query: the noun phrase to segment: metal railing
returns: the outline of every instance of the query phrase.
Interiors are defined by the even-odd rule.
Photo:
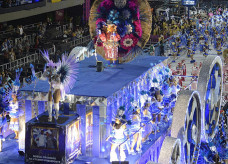
[[[28,40],[30,45],[34,45],[35,41],[34,42],[36,34],[34,33],[31,35],[27,35],[23,37],[15,38],[15,41],[14,43],[16,46],[19,40],[21,41],[24,41]]]
[[[40,57],[40,54],[39,53],[36,53],[32,54],[22,58],[16,60],[2,65],[0,65],[0,70],[10,70],[10,71],[15,69],[18,68],[19,68],[26,65],[27,64],[37,61]]]
[[[5,70],[5,69],[9,70],[13,70],[13,69],[21,67],[29,63],[34,62],[35,62],[40,59],[40,53],[37,49],[34,54],[30,55],[27,56],[16,60],[2,65],[0,65],[0,70]],[[70,49],[77,46],[84,44],[86,44],[91,40],[90,36],[85,36],[85,37],[78,39],[69,42],[71,46],[70,48],[69,46]],[[47,50],[50,54],[54,54],[54,48],[52,47]]]

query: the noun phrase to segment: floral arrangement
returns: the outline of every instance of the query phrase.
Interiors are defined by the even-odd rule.
[[[116,7],[114,1],[115,0],[105,0],[100,3],[100,4],[97,9],[96,26],[96,30],[97,36],[94,41],[96,42],[96,41],[98,37],[101,32],[106,32],[103,30],[105,30],[104,26],[108,24],[115,24],[117,27],[117,32],[120,36],[121,38],[119,42],[118,52],[119,56],[126,56],[131,50],[131,49],[135,47],[142,36],[142,29],[140,19],[139,6],[138,8],[137,0],[126,0],[127,2],[125,6],[120,8]],[[102,46],[104,45],[100,43],[96,46]]]

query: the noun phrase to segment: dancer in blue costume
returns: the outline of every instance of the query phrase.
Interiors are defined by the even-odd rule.
[[[175,42],[172,42],[172,48],[171,46],[173,53],[172,54],[173,58],[172,62],[175,62],[178,52],[178,50]]]
[[[195,62],[194,57],[196,49],[196,43],[197,42],[193,41],[192,49],[192,53],[190,55],[191,59],[190,63],[194,63]]]
[[[222,38],[219,36],[218,36],[215,41],[215,48],[217,52],[217,55],[220,55],[218,56],[222,55]]]
[[[131,144],[131,148],[129,153],[133,155],[135,155],[134,147],[137,142],[136,150],[139,154],[140,153],[142,152],[141,148],[142,144],[141,146],[142,138],[142,132],[140,124],[141,124],[141,120],[140,109],[141,108],[137,107],[133,110],[131,122],[131,130],[130,128],[131,134],[135,134],[133,136],[133,140]]]
[[[189,37],[187,41],[187,50],[188,48],[187,53],[187,57],[191,57],[192,49],[192,43],[190,37]]]
[[[171,112],[173,112],[177,98],[177,95],[180,90],[181,89],[176,80],[172,75],[169,79],[169,83],[171,91],[170,92],[171,96],[170,97],[170,104]]]
[[[157,132],[161,131],[159,130],[159,126],[161,119],[161,114],[164,107],[163,102],[163,97],[161,92],[159,88],[155,88],[153,86],[150,90],[152,98],[151,100],[152,104],[151,108],[152,107],[153,114],[152,112],[153,117],[153,121],[156,121],[156,117],[154,116],[157,116]]]
[[[127,138],[128,134],[127,133],[126,124],[123,124],[117,117],[113,125],[113,129],[110,136],[105,140],[108,141],[110,137],[111,138],[110,142],[112,143],[110,154],[110,162],[117,161],[119,161],[118,158],[116,151],[116,149],[119,145],[120,159],[120,161],[125,161],[126,157],[124,150],[124,144],[122,144]],[[121,144],[123,145],[120,145]]]
[[[177,37],[176,38],[176,44],[177,52],[177,56],[180,56],[181,46],[181,40],[179,36]]]
[[[203,50],[205,43],[204,36],[202,34],[199,39],[199,43],[200,45],[199,46],[201,54],[203,51]]]
[[[203,46],[203,56],[207,57],[208,55],[208,51],[209,51],[207,47],[208,47],[207,44],[207,42],[205,42],[205,46]]]

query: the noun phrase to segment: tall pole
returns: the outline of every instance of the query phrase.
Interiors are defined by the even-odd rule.
[[[190,18],[190,10],[188,5],[188,21]]]

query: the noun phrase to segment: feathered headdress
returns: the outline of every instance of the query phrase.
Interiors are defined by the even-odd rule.
[[[42,51],[42,55],[47,62],[47,66],[52,67],[56,67],[56,75],[57,73],[60,77],[60,81],[63,87],[62,89],[67,93],[71,90],[73,86],[76,81],[77,76],[78,72],[78,63],[76,63],[76,60],[75,60],[73,55],[67,56],[67,54],[66,53],[62,55],[61,59],[58,63],[54,63],[49,57],[48,51],[44,51],[43,53]],[[46,70],[46,67],[45,68]]]
[[[75,60],[73,55],[67,56],[66,52],[64,55],[63,53],[61,60],[58,65],[57,68],[57,74],[61,75],[60,76],[60,80],[64,87],[66,93],[70,91],[70,88],[71,90],[73,86],[76,81],[77,76],[78,72],[78,63],[76,63],[76,60]]]
[[[14,81],[13,82],[14,87],[15,86],[19,86],[20,88],[20,79],[19,79],[22,71],[24,70],[22,68],[18,68],[17,70],[16,68],[16,76]]]

